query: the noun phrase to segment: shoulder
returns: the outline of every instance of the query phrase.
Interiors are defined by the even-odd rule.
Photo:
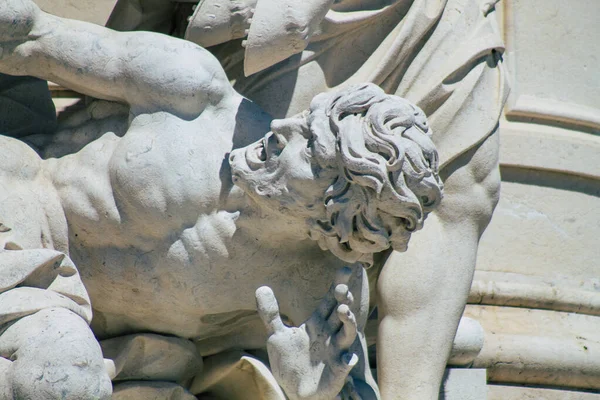
[[[35,179],[39,174],[41,170],[41,159],[34,150],[20,140],[0,135],[0,149],[2,149],[2,162],[0,162],[0,177],[4,178],[27,181]]]

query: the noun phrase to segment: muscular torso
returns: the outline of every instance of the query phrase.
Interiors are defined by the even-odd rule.
[[[279,299],[282,313],[292,322],[298,324],[308,317],[333,280],[335,271],[344,264],[309,240],[278,243],[275,233],[271,241],[260,240],[249,227],[255,212],[248,209],[245,197],[231,182],[227,157],[231,149],[255,140],[266,132],[257,130],[254,138],[245,133],[238,139],[235,118],[229,118],[221,108],[219,118],[209,108],[195,121],[185,121],[164,113],[140,116],[134,119],[126,135],[122,139],[108,133],[79,152],[54,162],[52,169],[69,224],[70,251],[88,290],[94,310],[93,330],[100,337],[150,331],[198,339],[202,353],[212,353],[231,347],[264,347],[264,331],[255,311],[254,291],[262,285],[270,285]]]

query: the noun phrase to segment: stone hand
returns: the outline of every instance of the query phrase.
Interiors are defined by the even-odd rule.
[[[357,336],[357,324],[355,316],[349,307],[352,303],[353,297],[348,288],[347,283],[350,276],[350,268],[344,268],[339,272],[335,282],[310,318],[299,327],[288,327],[283,324],[275,296],[269,287],[263,286],[256,291],[258,312],[266,327],[268,334],[267,348],[272,371],[276,379],[291,400],[299,399],[322,400],[341,399],[343,387],[346,391],[351,383],[348,374],[358,361],[358,356],[348,351]]]
[[[32,29],[36,19],[41,11],[37,5],[32,0],[2,0],[0,3],[0,42],[21,41],[27,38]]]

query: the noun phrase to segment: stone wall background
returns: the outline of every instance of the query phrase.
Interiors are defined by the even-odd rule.
[[[101,25],[105,25],[117,0],[34,0],[42,10],[58,16],[86,21]]]
[[[484,347],[474,365],[487,368],[491,400],[544,399],[600,399],[600,241],[600,74],[598,68],[600,49],[600,25],[595,21],[600,14],[600,2],[592,0],[505,0],[498,5],[507,49],[505,58],[510,70],[512,90],[501,124],[501,170],[503,183],[500,202],[481,243],[476,274],[466,314],[479,320],[486,331]],[[525,389],[507,384],[540,386]]]
[[[544,399],[549,400],[600,399],[600,217],[600,75],[598,67],[600,54],[600,0],[504,0],[496,7],[507,46],[505,59],[510,69],[512,92],[501,122],[501,168],[503,183],[501,198],[492,221],[481,242],[476,274],[466,314],[480,321],[485,331],[485,346],[472,367],[487,368],[490,400]],[[57,15],[104,24],[117,0],[36,0],[43,9]],[[74,102],[73,93],[53,86],[58,111]]]

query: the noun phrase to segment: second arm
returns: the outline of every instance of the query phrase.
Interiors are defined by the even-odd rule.
[[[0,60],[0,72],[12,75],[29,75],[56,82],[73,90],[102,99],[124,102],[132,106],[133,113],[166,111],[185,119],[192,119],[198,116],[208,103],[217,103],[231,88],[225,74],[217,60],[207,51],[191,43],[156,33],[142,32],[118,32],[89,23],[59,18],[43,12],[32,3],[22,10],[29,13],[16,20],[28,29],[23,37],[2,37],[0,45],[3,51]],[[15,3],[25,4],[29,0],[8,0],[9,8]],[[0,19],[7,20],[6,16],[0,15]],[[7,12],[1,6],[0,13]]]

